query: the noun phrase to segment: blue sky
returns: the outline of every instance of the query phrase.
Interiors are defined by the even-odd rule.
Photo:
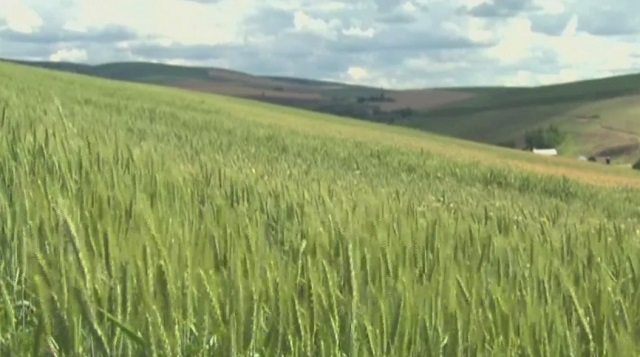
[[[594,0],[344,0],[311,1],[306,0],[1,0],[0,5],[0,57],[8,58],[96,63],[137,60],[180,64],[214,66],[256,73],[336,80],[395,88],[482,85],[533,85],[555,83],[627,73],[640,72],[640,18],[637,14],[638,0],[617,0],[609,2]]]

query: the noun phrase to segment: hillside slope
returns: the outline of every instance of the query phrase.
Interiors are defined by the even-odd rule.
[[[564,155],[610,155],[622,162],[627,162],[637,159],[639,155],[640,123],[640,74],[621,76],[556,85],[527,88],[517,88],[501,91],[480,92],[473,98],[450,105],[446,105],[426,111],[402,121],[401,124],[433,132],[476,141],[495,144],[511,140],[521,145],[525,131],[538,127],[553,124],[568,132],[569,136],[566,143],[559,148]]]
[[[514,355],[638,355],[640,230],[639,213],[640,177],[632,172],[561,159],[555,160],[407,130],[250,101],[139,84],[128,84],[0,63],[0,267],[0,355],[40,355],[206,355],[269,356],[288,355],[357,356]]]
[[[568,134],[568,140],[559,148],[562,155],[574,157],[581,155],[612,156],[615,161],[623,164],[635,161],[640,155],[640,120],[636,114],[640,108],[640,75],[630,75],[531,88],[515,88],[487,87],[410,90],[390,90],[295,78],[250,75],[245,73],[218,69],[184,67],[147,63],[117,63],[94,66],[65,63],[39,62],[21,62],[24,64],[114,79],[157,84],[239,97],[390,124],[410,127],[459,138],[492,144],[512,143],[521,147],[525,131],[552,124],[558,126]]]
[[[14,63],[105,78],[162,85],[251,99],[278,104],[336,114],[344,114],[359,117],[363,116],[375,121],[385,121],[391,111],[407,108],[426,109],[467,99],[473,97],[473,93],[467,93],[463,91],[431,90],[393,91],[376,88],[333,82],[306,79],[270,76],[258,76],[236,71],[215,68],[193,67],[141,62],[110,63],[99,65],[90,65],[60,62],[24,61],[10,60]],[[378,114],[370,112],[373,106],[379,106],[382,113]],[[382,92],[386,96],[381,102],[378,97]],[[365,98],[366,102],[358,102],[358,98]]]

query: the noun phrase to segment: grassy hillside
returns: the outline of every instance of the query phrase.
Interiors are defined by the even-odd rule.
[[[0,63],[0,183],[0,355],[161,355],[266,356],[289,355],[355,356],[638,355],[640,351],[640,227],[638,206],[640,179],[634,172],[562,159],[551,159],[421,133],[238,99],[82,77]]]
[[[170,86],[253,99],[269,102],[277,102],[297,107],[308,107],[313,110],[320,106],[337,105],[346,102],[355,102],[358,96],[380,95],[381,89],[377,88],[325,81],[275,76],[258,76],[240,72],[216,68],[192,67],[143,62],[110,63],[98,65],[88,65],[62,62],[30,61],[11,60],[14,63],[105,78]],[[412,107],[417,108],[426,108],[431,106],[404,96],[405,91],[386,91],[387,96],[394,101],[381,103],[396,108]],[[442,90],[437,92],[440,102],[447,103],[468,98],[472,95],[463,92]],[[358,107],[367,107],[366,104]]]
[[[398,115],[393,112],[405,108],[426,109],[467,99],[475,94],[459,90],[433,90],[391,91],[378,88],[315,80],[272,76],[258,76],[240,72],[214,68],[192,67],[140,62],[126,63],[111,63],[93,66],[81,64],[52,62],[11,61],[21,64],[112,79],[164,85],[181,88],[245,98],[322,112],[345,115],[373,121],[391,121]],[[386,99],[380,102],[377,98],[383,91]]]
[[[459,138],[493,144],[512,142],[521,146],[526,131],[550,124],[558,126],[568,134],[568,140],[559,148],[562,155],[574,157],[581,155],[612,156],[615,162],[628,163],[640,158],[640,119],[637,114],[640,108],[640,75],[630,75],[531,88],[478,87],[474,88],[449,88],[396,91],[295,78],[267,76],[253,76],[248,74],[218,69],[196,68],[147,63],[120,63],[92,66],[64,63],[30,62],[26,64],[108,78],[166,85],[251,99],[390,124],[410,127]],[[377,100],[382,92],[386,100]]]
[[[509,140],[522,141],[525,131],[550,124],[556,125],[569,133],[569,139],[560,149],[564,155],[610,155],[622,162],[627,162],[637,159],[639,155],[640,123],[640,74],[613,77],[609,78],[530,88],[516,88],[499,91],[477,92],[476,96],[467,100],[425,111],[401,122],[405,125],[465,139],[495,144]]]

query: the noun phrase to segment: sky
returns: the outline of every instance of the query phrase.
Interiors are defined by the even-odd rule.
[[[532,86],[640,72],[640,18],[636,0],[444,0],[111,0],[0,0],[0,58],[65,61],[95,64],[119,61],[145,61],[187,65],[218,67],[262,74],[333,80],[392,88],[410,88],[495,85]]]

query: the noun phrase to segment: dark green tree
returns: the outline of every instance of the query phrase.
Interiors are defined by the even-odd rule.
[[[525,144],[528,149],[537,148],[553,148],[558,146],[566,139],[566,134],[557,127],[552,124],[545,128],[539,128],[528,131],[525,134]]]

